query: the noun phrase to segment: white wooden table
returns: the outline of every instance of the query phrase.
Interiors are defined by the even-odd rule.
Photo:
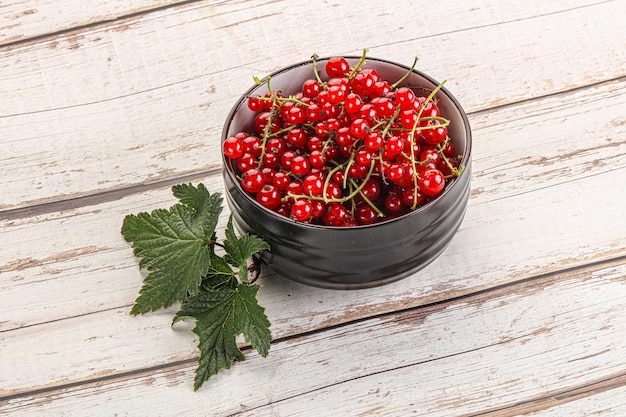
[[[284,1],[31,0],[0,3],[0,415],[21,416],[233,416],[515,416],[626,416],[626,2],[622,0],[415,2]],[[229,109],[256,77],[313,55],[357,54],[369,47],[369,55],[408,64],[419,55],[419,69],[446,83],[470,115],[474,138],[472,193],[464,223],[446,251],[426,269],[400,282],[368,290],[336,291],[307,287],[267,273],[261,280],[260,300],[272,322],[273,342],[267,359],[247,350],[247,360],[209,380],[198,392],[192,391],[197,352],[195,336],[185,328],[170,328],[172,310],[135,317],[128,314],[143,280],[135,256],[119,232],[124,215],[172,205],[171,185],[203,182],[212,191],[222,192],[219,134]]]

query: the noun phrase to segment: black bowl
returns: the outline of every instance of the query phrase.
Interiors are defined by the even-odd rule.
[[[238,232],[258,235],[269,243],[271,250],[261,254],[262,260],[274,271],[292,280],[319,287],[338,289],[358,289],[386,284],[406,277],[423,268],[439,256],[448,245],[462,222],[469,198],[471,170],[471,129],[466,115],[457,100],[443,87],[436,95],[437,103],[442,115],[451,121],[448,131],[457,150],[462,156],[463,171],[436,199],[409,213],[397,218],[366,226],[334,227],[298,223],[264,208],[242,190],[230,163],[225,157],[223,173],[226,191],[225,196]],[[249,89],[231,110],[222,132],[222,141],[240,131],[249,131],[255,114],[246,107],[246,96],[264,95],[268,91],[265,84],[258,84]],[[271,75],[271,88],[289,94],[297,92],[306,78],[313,78],[312,61],[306,61],[280,70]],[[385,60],[368,57],[366,67],[375,68],[383,79],[393,82],[403,77],[411,68]],[[416,90],[432,91],[439,83],[419,71],[413,71],[403,84]],[[321,76],[325,77],[325,59],[320,59],[317,66]],[[359,61],[359,57],[348,57],[348,62],[353,66]]]

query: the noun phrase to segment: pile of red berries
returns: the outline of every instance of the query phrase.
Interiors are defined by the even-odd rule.
[[[223,154],[230,160],[243,189],[264,207],[300,222],[330,226],[366,225],[402,215],[438,197],[449,183],[461,173],[460,158],[448,135],[449,120],[441,116],[434,97],[441,85],[426,96],[419,95],[411,88],[399,86],[404,78],[394,83],[382,79],[375,69],[365,67],[365,53],[359,63],[352,68],[344,57],[332,57],[324,64],[328,79],[322,80],[317,69],[317,60],[313,57],[314,73],[302,85],[301,91],[289,96],[270,88],[270,79],[263,80],[269,86],[267,95],[247,97],[247,107],[256,113],[251,129],[228,138],[223,143]]]

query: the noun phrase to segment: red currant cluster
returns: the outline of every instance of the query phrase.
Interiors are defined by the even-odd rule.
[[[270,79],[264,80],[268,86],[268,94],[248,97],[246,106],[256,113],[251,130],[227,138],[223,145],[224,155],[230,159],[244,190],[264,207],[300,222],[330,226],[364,225],[399,216],[417,208],[440,195],[448,183],[461,173],[460,158],[447,133],[450,121],[441,116],[434,97],[441,85],[426,96],[417,95],[413,89],[399,86],[405,77],[393,84],[383,79],[375,69],[364,68],[365,53],[360,62],[352,69],[344,57],[331,57],[324,66],[329,79],[322,81],[313,58],[314,74],[302,84],[301,91],[289,96],[271,90]]]

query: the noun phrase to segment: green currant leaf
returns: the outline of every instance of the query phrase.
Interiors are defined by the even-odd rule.
[[[186,319],[194,319],[196,323],[193,332],[198,336],[200,355],[194,383],[194,390],[199,389],[205,381],[222,369],[229,369],[234,361],[243,361],[245,357],[237,345],[236,339],[241,333],[262,356],[266,356],[269,350],[271,340],[270,325],[263,308],[258,303],[256,297],[259,286],[239,285],[235,288],[223,287],[216,290],[203,291],[187,300],[173,319],[173,323]]]
[[[211,262],[208,271],[202,282],[202,287],[207,290],[214,290],[230,284],[236,283],[236,277],[230,265],[221,257],[213,253],[210,254]]]
[[[149,271],[130,314],[142,314],[169,306],[176,302],[185,300],[188,295],[196,293],[210,266],[210,238],[214,233],[221,207],[221,196],[217,194],[212,196],[202,184],[197,189],[190,185],[173,187],[173,190],[182,201],[168,210],[162,209],[126,216],[122,226],[122,234],[125,240],[131,243],[134,249],[134,254],[140,259],[139,266]]]
[[[224,247],[226,251],[224,258],[229,264],[238,268],[238,275],[242,282],[248,282],[247,273],[247,263],[249,258],[254,254],[262,250],[270,250],[269,244],[262,239],[256,236],[246,234],[238,238],[235,234],[232,221],[232,214],[229,219],[225,233]]]
[[[270,327],[270,323],[265,313],[265,309],[259,305],[257,298],[257,293],[260,287],[257,285],[240,285],[238,288],[238,298],[240,303],[235,311],[235,321],[240,327],[245,339],[250,342],[252,347],[257,350],[262,357],[266,357],[269,351],[271,339]]]
[[[184,205],[194,210],[198,219],[200,220],[206,236],[213,237],[222,209],[222,196],[218,193],[210,194],[206,187],[201,182],[196,188],[191,184],[180,184],[172,187],[172,194]]]

